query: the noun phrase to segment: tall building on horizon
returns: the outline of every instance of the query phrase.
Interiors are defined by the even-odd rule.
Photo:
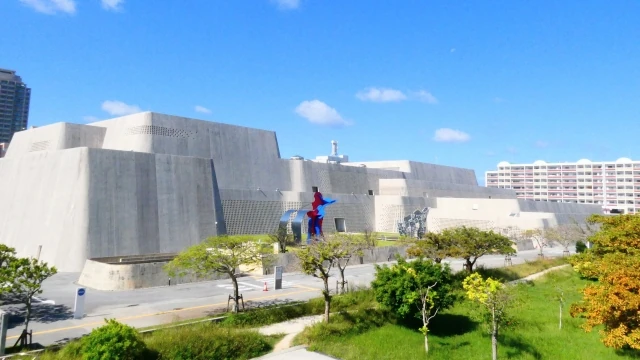
[[[21,77],[16,75],[16,71],[0,68],[0,143],[6,143],[10,142],[15,132],[27,129],[29,112],[31,89],[22,81]]]
[[[634,214],[640,212],[640,161],[636,161],[623,157],[614,161],[594,162],[588,159],[582,159],[576,162],[548,163],[542,160],[527,164],[511,164],[505,161],[498,163],[498,170],[485,172],[485,183],[487,187],[510,189],[515,190],[517,198],[539,201],[592,204],[601,205],[605,213],[621,213]]]

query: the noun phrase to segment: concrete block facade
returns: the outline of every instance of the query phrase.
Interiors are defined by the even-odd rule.
[[[599,207],[578,204],[544,203],[518,200],[512,190],[479,187],[473,170],[403,160],[336,164],[281,158],[275,132],[154,113],[146,112],[85,125],[60,123],[16,133],[5,157],[0,160],[0,200],[8,211],[0,220],[0,242],[15,247],[21,256],[34,256],[42,244],[41,259],[55,265],[62,271],[81,271],[87,259],[115,256],[126,256],[176,252],[216,234],[265,234],[275,230],[284,211],[291,209],[309,210],[315,189],[339,201],[328,208],[324,224],[325,234],[337,231],[358,232],[368,229],[384,232],[397,232],[397,222],[416,209],[431,207],[428,223],[433,230],[464,224],[484,227],[501,226],[537,227],[554,225],[601,212]]]

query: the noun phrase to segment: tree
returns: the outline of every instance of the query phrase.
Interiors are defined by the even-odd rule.
[[[562,329],[562,321],[563,309],[565,302],[564,291],[561,287],[556,287],[557,294],[556,295],[556,300],[558,301],[559,305],[559,329]]]
[[[338,233],[333,236],[333,240],[339,243],[338,244],[336,255],[336,260],[335,264],[339,271],[340,277],[340,292],[344,294],[346,285],[345,276],[345,270],[352,256],[363,256],[363,251],[367,248],[368,244],[364,238],[365,237],[359,237],[355,235],[343,233]]]
[[[371,286],[375,294],[376,301],[386,308],[394,312],[401,318],[422,318],[421,312],[416,310],[420,308],[421,289],[426,289],[437,282],[437,287],[432,287],[429,291],[429,297],[433,302],[433,308],[443,310],[452,305],[456,299],[453,286],[454,280],[449,264],[437,264],[429,259],[417,259],[409,262],[399,257],[398,263],[390,267],[386,265],[382,266],[376,266],[376,274]]]
[[[378,241],[379,234],[371,230],[372,229],[368,227],[363,230],[362,237],[362,242],[363,246],[362,250],[370,250],[373,254],[373,250],[377,247]]]
[[[0,244],[0,295],[11,291],[13,280],[12,271],[10,264],[16,260],[16,253],[15,249],[4,244]]]
[[[381,305],[393,311],[402,318],[419,318],[422,322],[421,332],[424,336],[425,351],[429,352],[428,339],[428,327],[431,320],[436,316],[438,312],[451,306],[456,300],[453,289],[453,277],[449,265],[437,263],[430,259],[419,259],[409,262],[399,258],[397,264],[391,267],[385,266],[376,266],[376,277],[372,283],[376,299]]]
[[[562,224],[547,230],[546,235],[548,240],[557,242],[563,247],[564,253],[570,253],[569,247],[573,244],[575,244],[583,239],[583,229],[581,229],[579,225],[571,223],[573,224]]]
[[[453,244],[450,237],[444,236],[439,233],[429,232],[424,235],[423,240],[414,240],[410,241],[410,245],[407,250],[407,254],[418,258],[422,257],[432,259],[434,262],[439,263],[445,258],[451,256],[453,252]]]
[[[421,302],[417,304],[420,311],[421,316],[423,325],[420,330],[424,337],[424,342],[425,350],[428,354],[429,349],[428,340],[428,326],[430,322],[437,314],[439,310],[439,307],[434,310],[435,304],[435,299],[434,301],[435,293],[431,290],[439,284],[437,282],[425,288],[419,288],[418,293]]]
[[[269,235],[270,240],[271,238],[272,243],[277,243],[279,247],[279,253],[285,253],[287,249],[287,246],[294,244],[293,239],[293,234],[289,233],[286,227],[279,226],[275,232]]]
[[[599,224],[591,220],[587,220],[587,221],[583,223],[579,223],[575,218],[571,218],[572,222],[579,232],[579,237],[578,241],[584,242],[587,248],[591,248],[591,244],[589,238],[597,232],[599,231]]]
[[[499,329],[507,322],[507,309],[513,299],[507,290],[504,284],[497,280],[490,278],[484,279],[477,273],[473,273],[465,278],[463,282],[463,287],[469,299],[482,305],[490,322],[490,331],[492,343],[492,359],[497,360],[498,343],[497,339],[499,334]]]
[[[461,226],[459,227],[446,229],[440,234],[452,244],[452,256],[465,259],[465,269],[470,272],[473,271],[473,267],[478,259],[483,256],[489,254],[495,254],[512,255],[517,252],[513,247],[513,242],[508,238],[491,230],[487,231],[472,227]]]
[[[538,256],[544,259],[544,254],[543,249],[548,246],[546,240],[546,236],[548,231],[544,229],[539,228],[537,229],[531,229],[523,231],[523,238],[532,241],[536,245],[539,250]]]
[[[33,297],[42,293],[42,283],[48,278],[56,274],[58,270],[54,267],[49,267],[47,263],[38,260],[34,258],[18,258],[10,261],[8,271],[11,281],[12,279],[11,292],[26,306],[25,327],[24,331],[28,331],[28,328],[31,317]]]
[[[582,328],[589,333],[595,326],[604,325],[601,331],[602,341],[606,346],[621,349],[627,347],[640,350],[640,296],[640,282],[640,215],[620,215],[614,216],[592,215],[588,220],[591,225],[600,225],[600,230],[590,237],[594,247],[587,251],[569,259],[576,271],[586,278],[597,279],[596,283],[591,283],[582,290],[583,297],[580,302],[572,305],[570,309],[571,316],[587,318]]]
[[[251,271],[251,266],[258,266],[262,261],[262,255],[266,252],[259,245],[251,241],[251,239],[245,236],[230,236],[225,235],[207,238],[204,242],[191,246],[180,253],[170,262],[164,267],[170,276],[192,274],[198,276],[207,276],[213,273],[225,274],[229,276],[232,281],[234,289],[233,291],[234,309],[235,313],[239,311],[239,293],[237,279],[239,275],[238,270],[241,265],[250,267],[246,270]]]
[[[325,310],[324,317],[326,322],[329,323],[330,305],[332,299],[329,288],[329,283],[330,271],[337,261],[344,256],[344,250],[339,242],[334,236],[324,241],[315,242],[296,252],[296,256],[299,258],[302,270],[306,274],[321,279],[323,282],[324,288],[322,292],[325,303]]]

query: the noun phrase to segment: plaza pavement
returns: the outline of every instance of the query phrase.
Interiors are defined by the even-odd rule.
[[[104,324],[104,318],[114,318],[119,321],[138,328],[155,326],[173,322],[199,318],[212,315],[226,310],[228,297],[232,293],[231,280],[222,280],[125,291],[102,291],[87,289],[85,308],[85,317],[81,319],[73,319],[74,299],[79,273],[60,273],[45,281],[43,288],[44,292],[35,302],[30,327],[33,331],[33,342],[46,346],[79,337]],[[284,273],[283,278],[283,290],[273,290],[273,280],[272,276],[243,277],[239,279],[240,290],[247,305],[262,306],[298,301],[304,301],[320,296],[321,280],[299,273]],[[346,279],[351,287],[369,286],[375,275],[375,268],[373,264],[348,266],[345,272]],[[20,316],[25,313],[22,305],[8,304],[0,308],[12,314],[7,335],[7,345],[11,346],[17,339],[23,327]],[[479,258],[478,265],[489,267],[504,267],[504,257],[496,255]],[[521,251],[512,260],[514,265],[529,260],[536,260],[537,250]],[[458,259],[446,259],[454,271],[462,269],[463,261]],[[562,256],[562,248],[545,249],[546,256]],[[335,290],[337,271],[332,271],[331,285]],[[264,282],[267,282],[269,291],[263,291]]]

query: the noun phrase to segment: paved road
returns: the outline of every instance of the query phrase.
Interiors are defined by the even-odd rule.
[[[137,327],[149,327],[181,320],[192,319],[214,314],[226,309],[228,298],[232,288],[230,280],[223,280],[126,291],[110,291],[87,290],[85,309],[86,316],[82,319],[73,319],[74,296],[77,286],[75,282],[80,274],[74,273],[60,273],[48,280],[43,284],[44,291],[34,306],[32,321],[30,327],[33,331],[33,341],[44,345],[48,345],[84,335],[104,323],[104,318],[115,318],[124,323]],[[251,277],[242,277],[239,282],[246,304],[254,306],[260,306],[295,301],[302,301],[319,296],[319,291],[322,286],[321,280],[298,273],[287,273],[283,275],[284,285],[282,290],[274,291],[272,278],[267,276]],[[374,277],[375,267],[371,264],[349,266],[346,271],[346,277],[350,286],[368,286]],[[18,305],[3,305],[2,309],[12,314],[8,333],[7,344],[12,346],[23,328],[21,317],[24,312],[23,307]],[[504,265],[504,258],[500,256],[486,256],[477,261],[487,267],[500,267]],[[536,250],[520,252],[513,260],[514,264],[537,258]],[[550,256],[561,256],[563,251],[559,248],[545,249],[546,254]],[[453,259],[449,261],[453,270],[462,270],[462,260]],[[337,274],[334,270],[330,281],[335,288]],[[268,283],[269,291],[263,292],[264,281]]]

